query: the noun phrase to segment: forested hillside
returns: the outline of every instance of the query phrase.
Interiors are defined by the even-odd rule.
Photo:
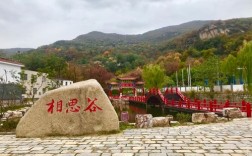
[[[165,68],[168,75],[170,76],[174,75],[174,72],[186,67],[190,64],[192,66],[201,64],[210,57],[215,56],[221,59],[225,58],[229,54],[236,55],[245,40],[250,41],[252,38],[252,18],[245,18],[243,19],[234,19],[223,21],[194,21],[175,26],[171,26],[147,32],[143,34],[135,35],[123,35],[110,33],[94,32],[79,36],[72,40],[66,41],[58,41],[50,45],[46,45],[22,54],[16,54],[13,58],[20,61],[25,64],[28,69],[49,72],[52,77],[59,77],[71,79],[75,81],[90,78],[98,74],[93,72],[95,66],[108,75],[106,79],[110,79],[114,75],[119,75],[133,70],[146,64],[153,62],[160,64]]]
[[[0,56],[3,57],[9,57],[18,53],[26,52],[34,49],[30,48],[11,48],[9,49],[0,49]]]

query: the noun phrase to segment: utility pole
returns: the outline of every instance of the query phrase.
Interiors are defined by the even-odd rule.
[[[184,87],[185,86],[184,81],[184,73],[183,75],[184,71],[183,73],[184,70],[182,68],[182,86]]]
[[[176,70],[176,85],[178,89],[178,74]]]
[[[187,86],[189,86],[189,70],[187,66]]]
[[[191,87],[191,72],[190,63],[189,66],[189,87]]]
[[[187,69],[188,83],[188,87],[191,87],[191,78],[190,67],[190,63]]]

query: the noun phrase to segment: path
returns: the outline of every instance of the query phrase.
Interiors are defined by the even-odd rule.
[[[105,136],[79,137],[54,137],[41,139],[37,138],[33,139],[27,138],[17,138],[13,135],[0,135],[0,155],[17,155],[24,154],[26,155],[43,154],[43,156],[60,155],[73,156],[71,155],[96,156],[142,156],[171,156],[175,155],[178,156],[182,155],[189,156],[206,156],[210,155],[223,156],[252,156],[252,119],[239,119],[226,123],[220,123],[204,125],[184,126],[163,128],[143,129],[135,129],[127,130],[122,134]]]

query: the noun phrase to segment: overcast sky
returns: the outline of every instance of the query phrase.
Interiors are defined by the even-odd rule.
[[[111,33],[130,34],[140,34],[147,31],[171,25],[175,25],[194,20],[211,20],[226,19],[242,17],[252,17],[252,0],[0,0],[0,48],[28,47],[35,48],[43,45],[50,44],[58,40],[71,40],[79,35],[87,33],[91,31],[99,31]]]

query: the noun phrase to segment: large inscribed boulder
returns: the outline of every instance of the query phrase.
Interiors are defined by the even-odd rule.
[[[61,135],[72,136],[88,134],[93,134],[105,132],[113,132],[119,130],[119,122],[118,117],[112,105],[107,96],[100,85],[96,80],[89,80],[81,82],[75,83],[69,86],[56,89],[48,92],[35,103],[20,121],[16,129],[16,137],[39,137]]]

